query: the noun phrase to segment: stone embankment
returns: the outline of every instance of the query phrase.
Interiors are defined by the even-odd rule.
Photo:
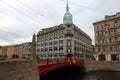
[[[120,71],[120,61],[95,61],[89,60],[91,61],[86,60],[85,63],[85,70],[86,72],[93,71]]]
[[[39,80],[39,75],[38,68],[32,65],[33,63],[33,61],[31,60],[23,60],[19,61],[18,60],[14,61],[5,61],[7,62],[3,61],[5,62],[0,62],[0,80]]]

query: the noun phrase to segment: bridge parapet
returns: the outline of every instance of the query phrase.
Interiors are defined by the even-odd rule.
[[[67,62],[66,59],[61,58],[59,59],[39,59],[38,62],[39,66],[47,65],[52,64],[65,63]]]
[[[85,60],[85,64],[86,72],[93,71],[120,71],[120,61],[101,61],[89,60]]]
[[[53,70],[58,69],[62,67],[69,66],[74,66],[83,67],[84,65],[84,61],[81,59],[77,59],[71,58],[73,59],[63,58],[58,58],[56,59],[38,59],[39,67],[40,76],[42,76],[47,73]]]

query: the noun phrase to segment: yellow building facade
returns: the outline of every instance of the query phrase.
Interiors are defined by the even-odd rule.
[[[109,61],[120,60],[120,12],[119,12],[114,15],[108,16],[107,14],[104,19],[104,20],[93,23],[94,27],[95,41],[95,48],[96,52],[95,50],[96,56],[96,60],[99,60],[97,61],[102,60]]]
[[[8,46],[7,49],[7,54],[8,58],[12,58],[12,57],[14,54],[14,45],[10,45],[12,46]]]
[[[7,58],[8,57],[7,54],[7,47],[9,46],[3,46],[2,49],[2,57]]]

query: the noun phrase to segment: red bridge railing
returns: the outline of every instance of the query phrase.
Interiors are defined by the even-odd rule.
[[[39,68],[40,76],[41,76],[51,71],[61,67],[72,65],[82,67],[84,66],[84,61],[81,59],[67,58],[58,58],[56,59],[38,59]]]
[[[38,62],[39,66],[50,65],[48,64],[53,64],[66,63],[73,64],[71,63],[75,64],[79,64],[77,63],[83,64],[83,60],[81,59],[67,58],[58,58],[56,59],[38,59]]]

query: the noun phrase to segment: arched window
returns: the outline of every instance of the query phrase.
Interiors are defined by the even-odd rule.
[[[61,36],[60,35],[59,40],[63,40],[63,36]]]
[[[52,38],[50,38],[49,41],[52,41]]]
[[[57,37],[54,37],[54,41],[58,40],[57,39]]]

